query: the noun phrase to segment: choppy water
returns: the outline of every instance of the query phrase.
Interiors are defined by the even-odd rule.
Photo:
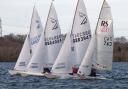
[[[13,68],[15,63],[0,63],[0,89],[128,89],[128,63],[114,63],[113,66],[113,71],[111,72],[102,72],[103,75],[109,78],[111,79],[109,80],[52,80],[41,77],[31,77],[33,76],[27,77],[13,76],[9,75],[8,70],[9,69]]]

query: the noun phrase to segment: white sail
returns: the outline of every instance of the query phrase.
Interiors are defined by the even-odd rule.
[[[93,56],[95,55],[93,55],[96,49],[96,35],[94,34],[90,42],[86,53],[80,66],[78,72],[78,74],[86,76],[90,75],[93,62]]]
[[[62,44],[62,40],[61,29],[60,28],[58,19],[56,11],[54,7],[54,6],[53,2],[52,2],[49,13],[47,20],[45,31],[45,45],[47,46],[48,58],[47,62],[47,66],[52,67],[57,56],[60,50]]]
[[[30,41],[29,36],[27,36],[21,51],[18,59],[14,68],[14,70],[24,71],[26,68],[28,64],[30,59],[31,59],[31,52]]]
[[[30,33],[28,34],[30,34],[29,38],[30,36],[30,41],[32,52],[33,55],[35,51],[37,46],[38,46],[38,43],[40,39],[41,35],[43,31],[42,22],[41,24],[40,16],[39,16],[37,11],[35,7],[34,6],[33,13],[31,23],[30,29]]]
[[[85,5],[83,1],[84,0],[78,0],[76,11],[74,18],[73,24],[72,27],[72,32],[73,42],[75,46],[76,56],[76,60],[73,61],[75,61],[75,65],[79,66],[80,65],[83,58],[85,54],[88,47],[89,41],[90,43],[91,35],[91,31],[89,22],[87,14]]]
[[[31,22],[30,31],[28,35],[27,36],[22,49],[19,57],[14,69],[17,70],[18,70],[21,71],[19,70],[25,71],[26,68],[31,58],[32,54],[34,54],[36,47],[38,44],[40,37],[41,34],[43,29],[41,23],[40,18],[35,7],[34,6],[33,11]]]
[[[96,54],[97,58],[96,56],[97,68],[100,69],[107,70],[111,70],[112,68],[113,51],[113,22],[111,12],[110,6],[108,4],[106,0],[104,0],[102,8],[100,14],[98,22],[96,31],[97,39],[97,50]]]
[[[43,65],[47,59],[47,53],[45,44],[44,39],[44,34],[43,32],[41,38],[37,47],[37,50],[36,50],[34,55],[32,56],[31,60],[28,65],[27,68],[26,72],[31,73],[39,73],[43,72]]]
[[[44,67],[49,67],[50,63],[52,65],[57,56],[61,46],[61,38],[59,38],[61,35],[61,33],[58,21],[56,12],[53,5],[53,1],[52,3],[49,11],[49,14],[47,19],[46,28],[45,26],[45,31],[46,32],[42,33],[42,35],[37,48],[35,53],[32,57],[30,62],[27,68],[27,72],[32,74],[33,73],[39,73],[43,72]]]
[[[52,73],[57,75],[58,74],[65,74],[72,73],[72,64],[71,49],[71,38],[70,33],[68,33],[63,44],[58,56],[57,55],[57,59],[56,59],[54,64],[52,68]]]

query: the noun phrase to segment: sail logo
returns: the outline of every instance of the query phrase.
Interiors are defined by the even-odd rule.
[[[54,30],[58,28],[59,27],[58,24],[58,20],[51,18],[51,22],[54,24],[52,30]]]
[[[40,21],[38,20],[36,20],[37,26],[37,27],[35,28],[40,29]]]
[[[101,21],[101,32],[109,32],[109,31],[108,24],[109,26],[108,21]]]
[[[86,14],[82,13],[84,12],[79,12],[79,15],[82,19],[81,25],[83,25],[87,23],[87,19]]]
[[[104,45],[108,47],[112,46],[113,42],[112,44],[112,37],[104,37]]]

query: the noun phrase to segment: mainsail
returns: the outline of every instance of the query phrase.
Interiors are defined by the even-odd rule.
[[[89,41],[90,43],[91,35],[91,31],[89,22],[87,14],[85,5],[83,1],[84,0],[78,0],[78,1],[75,14],[73,23],[72,28],[72,34],[71,32],[72,36],[73,40],[72,39],[75,48],[76,60],[74,60],[75,62],[76,63],[73,65],[78,66],[80,65],[85,53],[86,53],[86,51],[88,47]]]
[[[41,34],[43,29],[41,23],[40,18],[37,11],[35,7],[33,8],[33,12],[31,20],[30,31],[28,35],[27,36],[22,49],[17,62],[14,69],[16,70],[23,71],[25,70],[30,60],[32,55],[34,54],[36,47],[37,46],[40,39]]]
[[[108,4],[106,0],[104,0],[102,8],[100,14],[99,19],[97,25],[96,33],[97,39],[97,45],[96,49],[97,47],[96,58],[96,64],[98,65],[96,65],[98,69],[106,70],[110,70],[112,69],[112,65],[113,51],[113,20],[112,18],[110,6]]]
[[[48,16],[46,25],[45,30],[45,35],[44,33],[45,37],[45,45],[47,46],[47,50],[48,56],[47,63],[46,63],[48,67],[52,67],[56,58],[57,57],[60,50],[62,44],[62,40],[61,29],[60,28],[58,19],[56,11],[54,7],[53,1],[52,3],[49,11],[49,15]]]

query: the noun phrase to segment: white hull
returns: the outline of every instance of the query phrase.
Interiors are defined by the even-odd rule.
[[[75,76],[74,75],[73,79],[80,80],[104,80],[108,79],[103,76],[97,75],[99,76],[94,77],[90,76],[83,77],[85,76],[77,76],[79,75]]]
[[[25,77],[28,76],[40,76],[41,77],[42,76],[43,78],[44,74],[42,73],[37,73],[27,72],[23,72],[22,71],[21,76]]]
[[[9,74],[14,75],[19,75],[24,71],[12,70],[8,70]]]
[[[45,77],[49,79],[72,79],[74,77],[72,75],[66,74],[55,75],[53,74],[45,74]]]

